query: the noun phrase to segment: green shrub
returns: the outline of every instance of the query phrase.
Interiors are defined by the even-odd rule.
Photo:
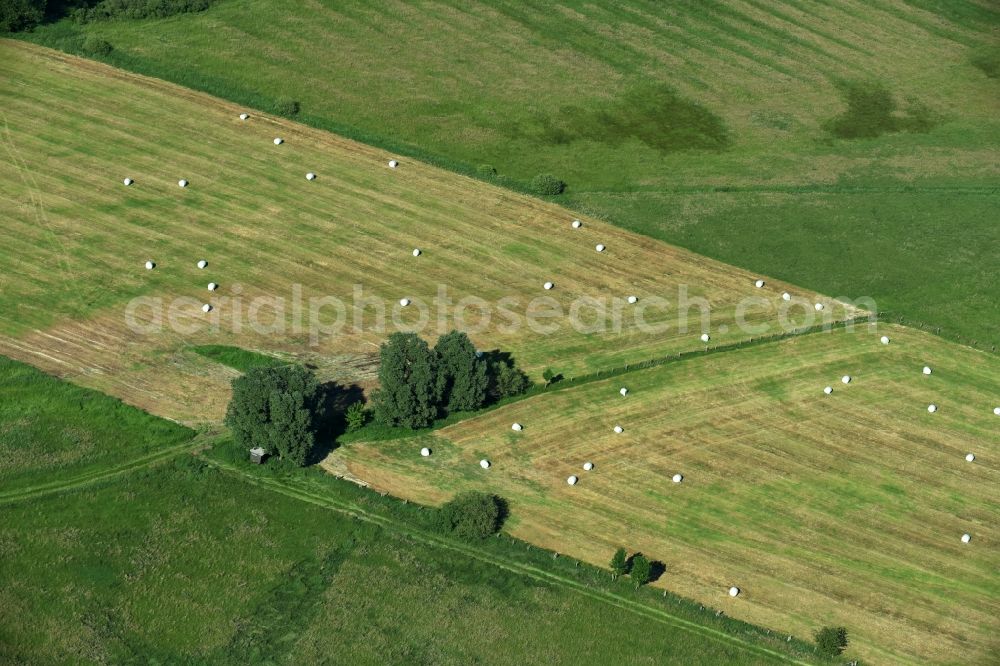
[[[532,179],[530,187],[533,192],[540,195],[557,195],[562,194],[566,187],[566,183],[550,174],[540,174]]]
[[[104,21],[119,19],[134,19],[163,18],[175,15],[203,11],[211,6],[214,0],[102,0],[92,7],[81,7],[73,11],[71,15],[74,20],[81,23]]]
[[[498,174],[497,170],[491,165],[487,164],[483,164],[478,166],[476,171],[480,178],[488,180],[492,180],[496,178]]]
[[[642,554],[637,554],[632,558],[630,570],[630,576],[637,587],[647,584],[652,578],[652,562]]]
[[[280,98],[274,105],[273,110],[276,115],[292,118],[298,115],[301,109],[301,105],[298,101],[287,98]]]
[[[0,33],[7,33],[28,31],[35,27],[41,21],[44,16],[46,4],[46,0],[0,0]]]
[[[106,56],[112,52],[113,48],[111,43],[103,39],[92,36],[87,36],[82,43],[82,50],[86,55],[95,56]]]
[[[614,575],[619,576],[627,574],[629,569],[628,565],[627,552],[624,548],[618,548],[614,554],[610,562],[610,567]]]
[[[486,493],[471,491],[458,494],[438,510],[438,525],[441,530],[464,539],[482,539],[497,533],[501,528],[506,512],[506,504],[500,497]]]
[[[363,427],[366,423],[368,415],[366,410],[362,401],[358,401],[350,405],[346,411],[345,416],[348,431],[353,432],[358,430]]]
[[[497,397],[501,399],[522,394],[531,387],[531,381],[524,372],[514,365],[501,364],[499,370],[496,374],[495,382]]]
[[[847,630],[843,627],[825,627],[816,632],[815,636],[815,640],[818,651],[822,654],[827,656],[834,657],[840,655],[848,645]]]

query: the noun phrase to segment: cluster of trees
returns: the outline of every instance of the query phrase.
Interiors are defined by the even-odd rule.
[[[203,11],[211,6],[217,0],[0,0],[0,32],[12,32],[29,31],[44,20],[54,21],[65,16],[70,16],[76,21],[82,23],[123,18],[128,19],[161,18],[178,14]]]
[[[477,352],[474,345],[465,333],[454,331],[440,337],[433,348],[415,333],[393,333],[380,349],[379,388],[373,395],[375,421],[385,425],[413,428],[427,427],[437,418],[457,412],[476,410],[493,401],[522,393],[530,387],[530,380],[509,358],[499,354],[484,354]]]
[[[494,535],[500,530],[507,514],[507,504],[501,497],[487,493],[471,491],[457,494],[454,498],[441,507],[436,514],[437,526],[441,531],[469,540],[481,539]]]
[[[663,564],[649,559],[641,553],[637,553],[629,557],[625,548],[619,548],[614,554],[610,563],[610,567],[615,577],[629,575],[637,588],[655,580],[662,572],[664,568]]]

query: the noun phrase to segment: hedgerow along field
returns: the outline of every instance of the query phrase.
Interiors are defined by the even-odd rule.
[[[302,121],[416,154],[471,174],[487,163],[520,188],[539,173],[552,173],[570,184],[561,201],[577,209],[717,259],[836,296],[869,296],[895,317],[988,351],[1000,343],[1000,324],[993,298],[1000,247],[997,155],[1000,127],[995,111],[1000,54],[994,35],[1000,12],[992,2],[919,0],[734,1],[730,2],[438,2],[434,4],[223,0],[204,12],[157,20],[54,24],[26,37],[78,52],[85,36],[103,38],[115,47],[105,58],[122,66],[267,109],[286,98],[300,101]]]
[[[0,212],[10,248],[0,256],[5,282],[0,298],[0,351],[162,415],[189,423],[221,420],[234,371],[190,349],[200,345],[223,345],[280,354],[319,365],[323,378],[371,386],[379,350],[396,316],[403,327],[419,323],[420,309],[395,306],[402,297],[429,304],[430,339],[455,327],[479,327],[472,337],[481,349],[503,349],[537,379],[547,366],[568,377],[704,347],[699,310],[693,306],[687,332],[676,326],[681,290],[712,303],[711,333],[713,346],[753,337],[736,325],[737,304],[748,296],[764,299],[745,311],[746,323],[775,333],[782,291],[788,290],[809,315],[816,300],[828,304],[820,319],[834,320],[855,313],[854,308],[768,278],[765,289],[755,288],[756,276],[584,216],[582,229],[571,228],[573,215],[560,207],[410,160],[389,169],[390,153],[294,123],[254,113],[246,122],[237,117],[244,108],[168,84],[21,42],[0,41],[5,160],[0,165]],[[523,313],[533,298],[548,295],[564,314],[537,320],[552,332],[524,325],[512,327],[498,309],[487,322],[473,303],[461,322],[447,306],[445,325],[437,328],[439,285],[454,304],[470,296]],[[578,296],[609,299],[608,308],[622,308],[622,332],[579,333],[565,316]],[[345,304],[345,328],[309,339],[310,298],[339,297]],[[386,328],[375,327],[375,307],[365,305],[364,331],[353,331],[356,286],[364,298],[379,298],[386,308]],[[128,327],[127,304],[138,296],[163,299],[159,329],[150,308],[143,306],[132,312],[145,333]],[[282,316],[267,304],[251,320],[252,298],[285,298]],[[648,323],[669,322],[670,330],[643,332],[632,316],[641,309]],[[330,325],[337,310],[325,306],[316,321]],[[644,307],[654,296],[669,299],[669,309]],[[295,328],[297,284],[303,314]],[[101,105],[80,106],[79,99],[102,99]],[[581,321],[591,323],[594,315],[584,309]],[[797,306],[791,319],[805,316]]]
[[[814,334],[675,363],[522,401],[428,434],[402,440],[349,444],[332,453],[326,466],[349,473],[397,496],[437,504],[462,489],[495,491],[511,502],[513,535],[605,566],[620,545],[662,561],[667,569],[658,584],[742,619],[808,636],[822,625],[848,626],[854,652],[873,663],[987,663],[995,651],[1000,589],[995,573],[1000,508],[994,491],[1000,483],[1000,418],[992,412],[1000,402],[1000,364],[994,355],[965,348],[913,329],[881,325],[877,333],[864,329]],[[743,590],[735,600],[726,595],[732,584]],[[433,450],[429,459],[418,455],[423,446]],[[483,457],[493,464],[487,471],[477,464]],[[578,485],[567,485],[569,475],[579,476]]]
[[[384,529],[315,503],[265,489],[176,449],[171,459],[71,492],[53,488],[42,497],[14,501],[0,495],[0,659],[3,663],[80,664],[149,662],[197,664],[306,663],[409,664],[523,663],[539,659],[560,664],[571,654],[577,663],[674,664],[800,664],[774,639],[765,647],[762,632],[735,637],[630,612],[559,585],[547,583],[416,537],[408,531],[419,527],[402,520],[399,529]],[[0,358],[4,404],[15,397],[20,410],[0,409],[2,454],[24,473],[41,466],[28,461],[64,454],[67,438],[73,438],[95,467],[109,468],[119,463],[109,452],[134,459],[143,452],[130,444],[155,438],[162,449],[169,449],[184,429],[92,391],[66,384],[22,364]],[[325,478],[322,499],[367,501],[354,486]],[[48,481],[70,487],[80,470],[67,464],[47,464]],[[720,623],[709,615],[704,626]]]

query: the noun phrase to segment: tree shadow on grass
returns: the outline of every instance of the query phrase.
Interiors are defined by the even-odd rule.
[[[316,443],[311,452],[307,464],[311,465],[320,462],[332,451],[337,447],[337,439],[347,431],[346,412],[347,408],[355,402],[364,401],[363,389],[355,384],[345,385],[333,381],[322,384],[324,413],[317,432]]]

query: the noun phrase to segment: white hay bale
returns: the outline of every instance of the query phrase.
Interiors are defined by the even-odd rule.
[[[420,449],[420,455],[423,457],[428,457],[431,455],[431,451],[429,448],[425,447]]]
[[[734,598],[738,596],[741,592],[740,588],[739,588],[735,586],[731,586],[728,591],[729,596]]]
[[[755,287],[758,288],[763,288],[766,284],[764,280],[760,279],[759,279],[755,281]]]
[[[620,434],[624,432],[624,429],[619,425],[615,425],[613,429],[615,433],[616,433]]]
[[[938,410],[938,406],[935,404],[932,404],[928,405],[927,410],[930,413],[934,413]]]
[[[178,181],[178,186],[182,188],[186,188],[188,186],[188,182],[186,179],[182,179]]]
[[[572,486],[577,484],[578,480],[578,478],[576,475],[572,475],[567,478],[567,483]]]
[[[791,294],[785,291],[782,295],[782,299],[785,301],[790,301],[791,299]]]
[[[626,387],[622,387],[619,392],[623,397],[628,395],[628,390]]]
[[[400,306],[405,307],[409,305],[410,303],[410,299],[406,298],[402,298],[399,302]]]
[[[419,257],[422,253],[420,249],[418,248],[414,248],[412,252],[412,256],[415,257]]]
[[[391,168],[396,168],[398,165],[398,161],[393,159],[388,162],[388,166]]]
[[[305,177],[309,181],[311,181],[316,179],[316,174],[313,172],[308,172]]]
[[[830,386],[828,386],[824,388],[824,392],[827,396],[833,393],[833,388]]]
[[[211,305],[206,303],[202,307],[202,311],[206,313],[207,313],[211,312],[213,308],[212,307]]]
[[[928,366],[924,366],[922,370],[923,374],[926,375],[931,375],[932,373],[932,369]]]
[[[522,431],[523,429],[523,425],[519,423],[516,422],[512,424],[511,429],[515,431]]]
[[[490,461],[486,459],[482,459],[479,464],[480,464],[481,468],[485,469],[489,469],[491,465]]]
[[[594,469],[594,464],[591,462],[585,462],[583,465],[583,469],[586,471],[590,471]]]
[[[551,290],[554,286],[555,285],[551,282],[545,282],[543,286],[544,290]]]
[[[709,342],[711,338],[709,334],[705,333],[703,333],[700,337],[701,341],[705,343]]]
[[[150,260],[146,261],[144,265],[147,270],[151,270],[155,268],[156,264],[153,261]]]
[[[677,473],[672,476],[672,481],[675,483],[679,483],[683,481],[683,475],[679,473]]]
[[[595,246],[595,250],[600,253],[605,251],[606,247],[602,244],[598,244]]]
[[[199,260],[197,263],[197,267],[200,269],[204,269],[206,268],[208,264],[207,260],[202,259],[204,260]]]
[[[969,453],[965,456],[965,460],[968,462],[974,462],[975,460],[975,456],[973,453]]]
[[[239,116],[240,119],[244,121],[248,119],[249,118],[249,114],[245,113],[241,113]]]
[[[207,287],[209,291],[216,291],[218,288],[218,284],[213,282],[209,282],[211,283],[208,283]]]
[[[629,304],[633,304],[637,303],[638,299],[636,296],[632,295],[627,297],[627,301]]]
[[[130,178],[126,178],[122,181],[125,186],[129,186],[133,184],[134,180]]]
[[[816,311],[821,311],[824,309],[824,305],[821,303],[816,303],[814,307]]]
[[[846,375],[841,378],[842,383],[846,385],[851,383],[852,379],[852,377],[848,375]]]
[[[882,336],[880,339],[881,344],[886,345],[890,344],[890,338],[887,336]]]
[[[971,540],[971,535],[967,533],[966,533],[962,535],[961,539],[962,543],[969,543]]]
[[[1000,406],[993,408],[993,413],[998,416],[1000,416]]]
[[[274,145],[279,145],[283,144],[284,140],[280,137],[276,137],[273,141]]]
[[[582,227],[582,223],[581,221],[577,219],[578,220],[573,220],[572,224],[572,228],[577,229]]]

